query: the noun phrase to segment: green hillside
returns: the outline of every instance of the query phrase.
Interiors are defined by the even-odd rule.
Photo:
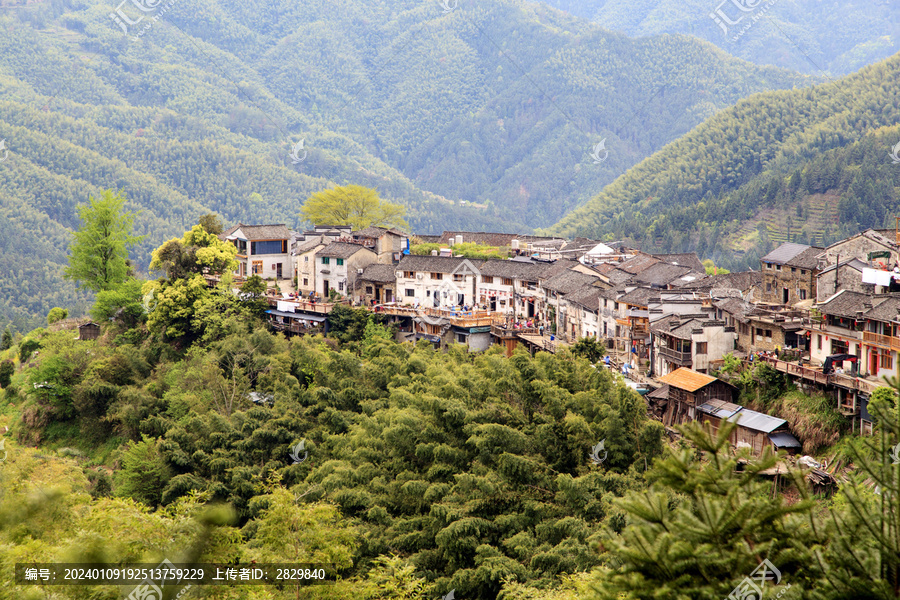
[[[649,249],[696,252],[735,266],[753,266],[759,255],[784,240],[824,245],[868,227],[893,227],[900,202],[900,166],[889,156],[900,139],[900,108],[898,104],[900,59],[898,55],[840,80],[801,91],[767,93],[754,96],[719,114],[627,172],[587,204],[562,220],[553,230],[566,235],[606,235],[615,240],[625,236]]]
[[[377,188],[383,197],[406,204],[411,227],[421,234],[449,229],[525,231],[555,222],[633,164],[719,110],[754,92],[808,84],[808,79],[785,71],[758,68],[731,58],[707,44],[676,36],[631,40],[539,5],[500,0],[443,14],[440,4],[396,0],[388,5],[351,0],[342,2],[209,4],[186,0],[142,19],[130,3],[120,9],[135,24],[126,35],[110,17],[113,10],[106,2],[61,0],[50,3],[6,2],[0,20],[0,138],[10,154],[0,164],[0,209],[5,217],[0,245],[0,321],[12,321],[19,331],[35,325],[53,305],[77,306],[85,299],[59,277],[78,204],[103,188],[121,188],[138,210],[137,233],[148,234],[135,259],[145,268],[149,250],[211,210],[230,221],[298,223],[301,201],[329,183],[353,183]],[[605,137],[609,157],[599,165],[590,159],[591,148]],[[294,164],[289,152],[302,139],[301,162]]]
[[[629,36],[644,36],[672,33],[689,34],[708,41],[736,56],[757,64],[773,65],[813,74],[829,73],[835,75],[848,74],[900,50],[900,4],[884,1],[873,2],[836,0],[751,0],[742,3],[748,10],[742,11],[731,2],[700,0],[541,0],[545,3]],[[738,21],[736,25],[721,28],[710,16],[718,7],[729,21]]]

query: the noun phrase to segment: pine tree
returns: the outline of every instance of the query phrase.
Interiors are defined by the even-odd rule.
[[[630,494],[618,504],[627,514],[628,526],[619,534],[609,529],[604,544],[611,560],[622,565],[618,570],[599,573],[592,599],[641,598],[666,598],[721,599],[726,597],[765,560],[777,567],[792,586],[801,584],[801,572],[811,560],[808,546],[813,537],[804,522],[814,503],[808,499],[790,505],[780,494],[773,494],[772,484],[759,475],[779,462],[769,449],[758,459],[752,459],[739,469],[739,457],[731,455],[729,438],[736,424],[723,422],[716,434],[708,425],[690,424],[682,429],[686,440],[695,447],[671,451],[648,472],[649,489]],[[804,480],[786,472],[798,487],[805,488]]]

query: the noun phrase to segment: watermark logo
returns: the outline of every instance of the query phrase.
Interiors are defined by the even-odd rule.
[[[5,448],[5,439],[0,439],[0,455],[0,462],[5,462],[8,456],[8,452]]]
[[[177,0],[170,0],[163,6],[163,0],[122,0],[113,12],[108,15],[113,21],[126,35],[133,34],[135,38],[140,38],[153,27],[154,22],[160,21],[165,13],[169,11]],[[143,22],[146,17],[148,20],[139,32],[135,32],[132,28]],[[124,7],[128,7],[127,12]]]
[[[593,147],[593,151],[590,155],[593,160],[593,164],[600,164],[608,158],[609,154],[605,147],[606,138],[604,138]]]
[[[445,15],[455,10],[458,6],[458,0],[452,0],[441,0],[441,6]]]
[[[290,456],[294,464],[299,464],[305,461],[308,457],[308,451],[305,450],[305,438],[292,447],[291,448]]]
[[[444,596],[443,595],[442,600],[455,600],[455,588],[448,593]]]
[[[609,453],[605,449],[605,438],[592,448],[590,456],[591,461],[595,464],[598,465],[602,464],[606,459]]]
[[[893,147],[892,152],[889,156],[891,157],[893,164],[900,164],[900,141]],[[2,142],[0,142],[0,148],[2,148]]]
[[[122,29],[123,33],[128,34],[130,26],[134,26],[143,21],[147,13],[154,12],[162,0],[122,0],[117,7],[114,12],[109,14],[110,18]],[[131,15],[122,8],[126,5],[132,6],[139,12],[130,11]],[[138,15],[136,19],[131,18],[134,14]]]
[[[6,145],[6,140],[4,139],[0,141],[0,149],[3,153],[2,157],[0,157],[0,162],[1,162],[5,161],[8,157],[9,153],[7,148]]]
[[[417,317],[422,321],[431,325],[445,325],[449,323],[448,319],[458,314],[464,314],[467,308],[474,310],[475,297],[468,298],[465,290],[468,284],[474,289],[481,271],[468,259],[464,259],[450,274],[443,274],[439,285],[432,289],[430,297],[426,294],[426,306],[417,306]],[[429,279],[421,279],[422,283],[432,281]],[[470,290],[470,297],[474,293]],[[417,280],[417,284],[421,282]]]
[[[768,559],[764,559],[764,561],[730,593],[725,600],[761,600],[763,597],[763,587],[768,581],[772,581],[774,585],[778,585],[782,578],[782,574]],[[786,590],[790,588],[790,583],[776,597],[780,597]]]
[[[900,464],[900,442],[896,446],[892,447],[890,452],[890,456],[892,460],[892,464]]]
[[[181,581],[175,578],[179,576],[179,571],[171,561],[164,559],[158,566],[150,571],[159,576],[153,580],[147,579],[133,588],[125,600],[163,600],[163,598],[171,598],[171,595],[165,596],[161,586],[177,584]],[[179,591],[175,598],[181,598],[191,587],[190,583]]]
[[[726,37],[733,32],[732,28],[740,24],[746,17],[755,12],[750,23],[744,24],[739,32],[733,35],[732,41],[738,41],[778,0],[768,0],[767,5],[759,9],[764,0],[723,0],[709,16],[722,30]],[[733,8],[729,7],[727,12],[724,6],[731,4]]]
[[[304,138],[292,146],[290,157],[292,161],[292,164],[298,164],[304,161],[308,157],[308,152],[304,150],[304,146],[305,138]],[[300,156],[301,151],[304,153]]]
[[[155,297],[155,290],[151,290],[145,294],[142,299],[142,305],[145,312],[149,314],[153,309],[155,305],[154,303]],[[115,317],[111,317],[111,321],[112,319]]]

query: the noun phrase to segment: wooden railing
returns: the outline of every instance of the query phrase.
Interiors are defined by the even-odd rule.
[[[773,366],[776,370],[824,385],[832,384],[847,389],[860,391],[870,395],[875,389],[887,385],[881,381],[876,382],[845,374],[832,373],[827,375],[823,373],[821,367],[815,368],[796,364],[765,356],[759,358]]]
[[[863,340],[868,343],[877,344],[887,348],[891,348],[891,341],[897,339],[890,336],[879,334],[873,332],[865,331],[863,334]]]
[[[665,359],[681,366],[688,366],[692,364],[692,357],[691,352],[680,351],[665,347],[663,347],[658,349],[659,355]]]

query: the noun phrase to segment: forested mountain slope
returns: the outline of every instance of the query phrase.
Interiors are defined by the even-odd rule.
[[[136,254],[138,265],[147,265],[148,250],[210,210],[230,221],[297,223],[301,201],[330,182],[364,184],[409,207],[410,226],[423,233],[448,229],[524,230],[553,223],[631,165],[722,108],[755,91],[807,85],[808,79],[785,71],[758,68],[731,58],[708,45],[678,36],[631,40],[542,6],[499,0],[444,12],[439,2],[274,2],[212,3],[189,0],[165,4],[152,0],[119,6],[91,0],[60,0],[50,3],[5,2],[0,20],[0,141],[0,210],[4,216],[0,241],[0,317],[25,330],[54,305],[78,305],[76,289],[59,278],[70,231],[77,226],[75,207],[102,188],[122,188],[138,210],[137,232],[149,235]],[[596,165],[589,154],[602,138],[609,153]]]
[[[723,259],[726,264],[755,266],[758,256],[783,240],[826,244],[868,227],[893,227],[900,203],[900,157],[895,159],[900,141],[900,54],[845,78],[804,90],[759,94],[716,116],[624,174],[590,202],[561,221],[553,230],[568,235],[607,235],[616,240],[625,235],[645,247],[669,251],[695,250],[702,255]]]
[[[900,4],[886,1],[806,0],[751,0],[739,3],[745,8],[737,8],[737,2],[700,0],[542,0],[547,4],[633,37],[671,33],[689,34],[707,40],[734,55],[757,64],[774,65],[814,74],[826,72],[836,75],[848,74],[900,50]],[[710,15],[718,9],[723,26],[718,25]]]

